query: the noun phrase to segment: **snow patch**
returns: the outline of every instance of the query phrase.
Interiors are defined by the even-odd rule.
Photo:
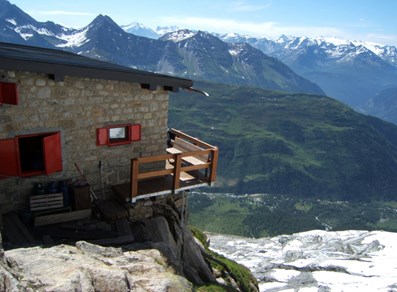
[[[57,47],[77,47],[82,45],[89,41],[89,40],[86,35],[88,30],[88,27],[74,34],[66,35],[68,34],[63,34],[60,36],[59,37],[67,42],[57,45]]]
[[[178,31],[171,33],[167,35],[167,39],[174,42],[180,42],[184,40],[188,39],[192,37],[197,33],[195,32],[194,32],[186,30],[182,30]]]
[[[48,29],[40,28],[35,28],[35,31],[42,35],[53,36],[55,35],[50,31]]]
[[[210,248],[248,267],[258,279],[260,290],[265,292],[269,289],[276,289],[273,291],[310,291],[321,287],[328,291],[394,291],[397,277],[397,233],[378,231],[354,231],[356,230],[334,232],[319,230],[314,230],[290,235],[283,235],[271,238],[262,238],[256,239],[225,235],[208,234],[211,244]]]
[[[230,49],[229,51],[230,55],[235,56],[236,56],[242,51],[240,49],[234,48],[235,49]]]
[[[17,24],[17,23],[15,19],[6,19],[6,21],[14,25],[15,27]]]
[[[20,35],[23,39],[27,40],[33,37],[33,34],[29,33],[20,33]]]

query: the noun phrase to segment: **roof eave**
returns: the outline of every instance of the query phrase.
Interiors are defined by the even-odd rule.
[[[75,77],[99,79],[122,81],[142,84],[142,87],[152,90],[156,90],[157,86],[163,87],[163,89],[171,91],[178,91],[179,88],[189,88],[193,86],[193,81],[188,79],[181,78],[158,74],[142,74],[128,71],[128,67],[126,70],[118,70],[102,68],[97,68],[54,63],[15,59],[0,57],[0,69],[47,74],[56,81],[63,81],[65,76],[71,76]]]

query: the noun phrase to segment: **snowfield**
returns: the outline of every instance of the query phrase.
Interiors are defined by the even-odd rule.
[[[271,238],[265,238],[253,239],[234,236],[214,234],[208,234],[211,249],[249,267],[260,283],[260,291],[358,291],[362,292],[371,291],[397,291],[397,233],[378,231],[346,231],[334,232],[317,230],[289,235],[283,235]]]

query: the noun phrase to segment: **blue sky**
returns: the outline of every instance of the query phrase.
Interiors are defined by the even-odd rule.
[[[39,21],[51,20],[69,27],[82,27],[88,24],[98,14],[109,15],[117,24],[122,25],[137,21],[149,27],[176,25],[180,28],[200,29],[205,31],[222,33],[235,32],[256,36],[275,38],[283,34],[295,36],[313,36],[335,37],[351,40],[357,40],[377,42],[383,44],[397,45],[397,0],[248,0],[242,1],[210,0],[191,1],[175,0],[160,1],[150,0],[139,1],[129,0],[114,0],[110,1],[96,0],[82,0],[78,1],[68,0],[61,1],[47,0],[8,0],[13,3]]]

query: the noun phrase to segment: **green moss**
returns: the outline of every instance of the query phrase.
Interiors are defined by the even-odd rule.
[[[212,267],[220,271],[228,272],[229,270],[232,274],[232,276],[242,291],[253,291],[252,286],[258,287],[258,282],[249,269],[241,265],[236,262],[214,252],[208,247],[208,240],[206,235],[201,231],[197,228],[193,226],[189,226],[190,229],[194,236],[205,246],[207,254],[216,259],[216,261],[209,260]],[[226,287],[219,285],[207,285],[198,287],[196,291],[208,292],[229,291],[233,291],[233,287],[230,285]],[[218,261],[222,262],[227,268],[226,271],[224,266],[216,262]]]
[[[217,285],[211,284],[213,285],[208,285],[197,287],[194,290],[194,291],[199,292],[226,292],[233,291],[228,288],[223,286]]]
[[[193,226],[189,226],[189,228],[195,238],[199,240],[204,247],[208,248],[208,239],[206,235],[201,231],[197,228]]]
[[[211,251],[212,256],[214,256],[218,260],[224,263],[230,270],[233,274],[238,285],[240,287],[242,291],[253,291],[252,286],[253,285],[257,287],[258,287],[258,283],[255,277],[254,277],[249,269],[242,265],[221,255],[215,253]],[[213,265],[217,266],[217,268],[222,270],[224,268],[219,265],[215,264]]]

